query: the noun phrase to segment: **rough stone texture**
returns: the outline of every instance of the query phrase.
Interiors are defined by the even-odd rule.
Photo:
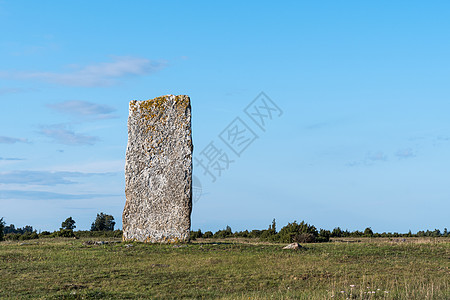
[[[303,247],[300,244],[296,243],[292,243],[286,246],[282,248],[285,249],[290,249],[297,250]]]
[[[126,202],[123,213],[123,239],[129,241],[133,240],[147,242],[169,243],[189,241],[190,227],[190,218],[192,207],[192,152],[193,148],[191,133],[191,109],[189,96],[184,95],[168,95],[145,101],[130,101],[128,127],[128,142],[126,155],[125,176],[126,185],[125,189],[126,197]]]

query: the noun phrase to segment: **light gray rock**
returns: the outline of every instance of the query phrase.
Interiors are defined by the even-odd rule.
[[[157,243],[173,243],[189,241],[191,223],[190,218],[192,207],[192,158],[191,113],[190,98],[185,95],[168,95],[145,101],[131,101],[129,107],[128,130],[128,142],[126,154],[125,177],[125,186],[126,202],[123,213],[123,241],[137,241]]]
[[[300,244],[296,243],[292,243],[290,244],[286,245],[288,246],[283,247],[283,249],[290,249],[297,250],[303,247]]]

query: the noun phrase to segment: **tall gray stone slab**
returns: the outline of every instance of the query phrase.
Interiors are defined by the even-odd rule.
[[[129,107],[128,130],[128,142],[126,154],[125,177],[125,186],[126,201],[123,213],[123,240],[129,241],[156,242],[160,243],[183,242],[189,241],[190,229],[190,218],[192,207],[192,158],[191,113],[190,98],[185,95],[168,95],[145,101],[131,101]]]

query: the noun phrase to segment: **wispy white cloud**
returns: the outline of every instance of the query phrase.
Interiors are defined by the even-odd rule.
[[[415,155],[414,151],[410,148],[406,148],[402,149],[399,149],[395,154],[396,157],[400,159],[410,158],[415,156]]]
[[[346,163],[346,166],[350,167],[365,166],[370,166],[377,162],[382,162],[387,161],[388,157],[384,152],[380,151],[377,151],[373,152],[368,152],[365,157],[364,159],[352,161]]]
[[[8,137],[4,136],[0,136],[0,144],[6,144],[23,143],[28,143],[28,140],[26,139],[20,138]]]
[[[450,137],[449,136],[439,135],[437,138],[438,141],[450,141]]]
[[[382,151],[374,151],[376,152],[371,152],[367,153],[365,158],[361,160],[357,160],[348,162],[347,161],[346,166],[350,167],[363,166],[370,166],[378,162],[384,162],[388,161],[388,155],[386,154]],[[393,155],[399,159],[403,159],[415,157],[416,156],[415,151],[411,148],[402,148],[395,152]]]
[[[102,105],[84,101],[75,101],[67,101],[55,104],[48,104],[47,106],[52,109],[56,111],[74,116],[80,118],[93,120],[114,118],[118,117],[112,114],[116,109],[106,105]]]
[[[39,132],[40,133],[50,138],[55,142],[67,145],[92,145],[96,143],[99,139],[98,137],[85,135],[77,133],[67,128],[67,126],[63,124],[58,124],[56,125],[42,126]]]
[[[4,172],[0,173],[0,184],[18,184],[31,185],[52,186],[66,184],[73,184],[78,183],[72,179],[74,178],[81,178],[85,177],[98,176],[111,175],[111,173],[93,173],[71,172],[66,172],[36,171],[32,171],[27,170],[23,171],[14,171]]]
[[[371,152],[366,155],[366,160],[374,162],[377,161],[386,161],[388,157],[381,151],[377,151],[375,152]]]
[[[355,167],[360,165],[363,163],[360,161],[349,161],[351,162],[347,162],[345,165],[349,167]]]
[[[0,161],[20,161],[25,159],[17,158],[6,158],[0,157]]]
[[[73,86],[95,87],[102,86],[109,86],[119,83],[118,79],[131,76],[141,76],[150,74],[160,70],[166,66],[166,62],[162,61],[155,61],[143,58],[123,56],[113,57],[113,61],[94,64],[85,66],[71,65],[72,70],[69,72],[35,72],[31,71],[27,72],[19,71],[0,71],[0,78],[4,78],[20,80],[39,80],[51,83]]]
[[[26,92],[33,92],[38,90],[34,88],[0,88],[0,97],[1,95],[10,94]]]

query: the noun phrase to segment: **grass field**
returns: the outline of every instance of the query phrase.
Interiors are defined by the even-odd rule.
[[[23,242],[0,242],[0,299],[144,299],[201,298],[239,299],[450,299],[450,238],[424,239],[411,238],[406,240],[400,239],[346,239],[320,244],[306,244],[303,250],[283,250],[281,244],[256,243],[251,240],[199,240],[182,246],[126,243],[111,239],[107,245],[86,244],[87,239],[42,239]]]

